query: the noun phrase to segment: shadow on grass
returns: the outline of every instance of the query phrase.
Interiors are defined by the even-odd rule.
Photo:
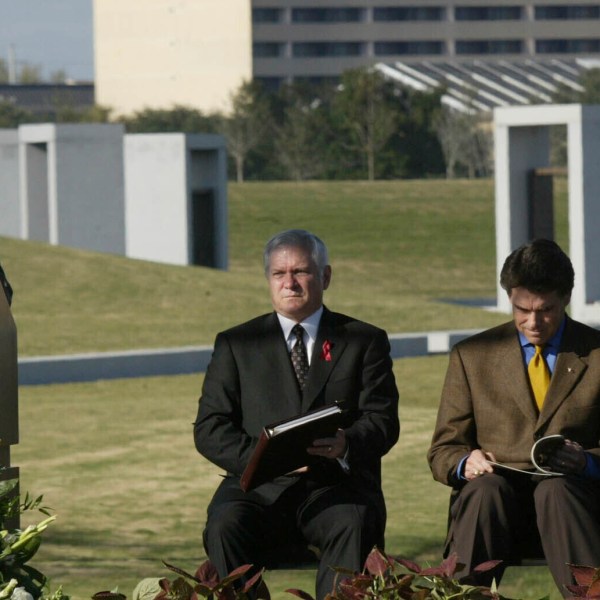
[[[120,538],[118,531],[112,532],[93,530],[56,530],[46,537],[39,552],[39,561],[47,564],[53,569],[66,569],[68,573],[85,569],[92,569],[99,573],[103,571],[113,572],[122,570],[135,577],[155,576],[160,577],[169,576],[169,572],[164,566],[162,560],[188,570],[197,568],[206,558],[201,541],[196,544],[187,544],[172,539],[161,541],[161,536],[156,532],[144,532],[140,535]]]

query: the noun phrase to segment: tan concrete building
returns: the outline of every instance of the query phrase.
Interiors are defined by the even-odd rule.
[[[231,94],[243,81],[252,79],[251,6],[249,0],[94,0],[95,80],[96,103],[112,107],[119,114],[127,114],[146,108],[170,108],[175,104],[191,106],[206,112],[227,110]]]
[[[403,63],[431,83],[439,70],[445,78],[463,77],[453,69],[473,71],[475,62],[485,64],[497,88],[497,78],[516,78],[540,81],[542,95],[555,88],[556,81],[578,76],[580,69],[568,64],[577,59],[600,59],[600,0],[355,0],[155,0],[94,0],[96,103],[114,107],[118,113],[126,114],[147,107],[171,108],[175,104],[191,105],[203,111],[227,111],[231,92],[244,80],[256,79],[272,90],[292,81],[338,82],[342,73],[349,68],[376,66],[398,71]],[[490,103],[494,106],[523,102],[514,96]],[[520,64],[539,63],[534,73],[522,74]]]

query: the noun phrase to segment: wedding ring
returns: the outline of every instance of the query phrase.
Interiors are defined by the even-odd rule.
[[[479,476],[483,473],[481,471],[477,470],[475,470],[474,473],[475,476]]]

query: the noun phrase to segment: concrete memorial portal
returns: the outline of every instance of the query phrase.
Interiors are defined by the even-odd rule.
[[[592,325],[600,325],[600,106],[569,104],[508,107],[495,108],[494,115],[496,223],[496,253],[498,281],[504,258],[516,247],[536,237],[553,237],[552,200],[544,190],[542,169],[549,167],[550,153],[550,126],[566,124],[568,149],[568,218],[569,254],[576,272],[575,284],[572,295],[570,312],[574,318]],[[497,294],[497,309],[510,312],[510,305],[506,294],[498,283]]]

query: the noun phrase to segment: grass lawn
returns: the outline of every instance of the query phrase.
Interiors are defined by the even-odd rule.
[[[202,376],[196,375],[21,388],[21,442],[13,451],[13,463],[21,466],[22,488],[35,494],[44,493],[44,500],[59,517],[45,533],[43,544],[33,563],[50,577],[52,589],[59,585],[76,600],[84,600],[99,590],[118,588],[130,598],[136,583],[142,578],[171,576],[162,564],[163,560],[192,571],[205,558],[201,542],[206,506],[219,480],[219,471],[195,452],[191,432]],[[443,543],[449,490],[432,480],[425,458],[435,417],[437,400],[447,360],[446,356],[396,360],[395,370],[400,390],[402,431],[399,444],[384,458],[383,476],[388,508],[387,551],[424,563],[438,563]],[[546,568],[510,569],[501,591],[513,597],[539,598],[554,590]],[[266,575],[274,599],[291,598],[283,590],[295,586],[313,592],[314,572],[278,571]],[[38,519],[37,514],[27,513],[23,525]],[[512,584],[514,577],[525,578]]]
[[[484,327],[498,323],[503,316],[441,301],[445,299],[495,298],[496,284],[493,184],[490,180],[469,181],[325,182],[303,184],[283,183],[231,184],[229,190],[230,238],[230,269],[226,272],[194,267],[178,267],[0,237],[0,260],[15,290],[13,312],[19,327],[20,353],[24,356],[153,347],[211,344],[217,331],[271,309],[262,270],[262,249],[269,236],[286,227],[303,227],[316,231],[329,245],[334,278],[325,300],[335,309],[381,325],[391,333],[440,329]]]
[[[334,309],[377,323],[391,333],[491,326],[508,317],[445,300],[494,298],[496,289],[493,183],[485,181],[335,182],[230,185],[230,269],[226,272],[194,267],[175,267],[0,237],[0,260],[15,290],[13,313],[18,326],[20,354],[29,356],[119,349],[210,344],[219,330],[270,309],[260,253],[268,236],[287,227],[308,227],[323,237],[330,249],[335,278],[325,300]],[[84,600],[97,591],[117,587],[128,596],[141,578],[169,576],[161,559],[192,571],[204,558],[200,537],[207,503],[219,480],[219,471],[196,454],[190,434],[203,375],[20,388],[20,444],[12,449],[12,463],[21,467],[22,489],[43,496],[59,517],[49,529],[34,563],[76,600]],[[449,490],[433,481],[424,458],[433,427],[447,356],[398,360],[394,364],[401,393],[401,440],[384,461],[384,483],[388,506],[387,551],[423,562],[439,563],[444,535]],[[539,598],[549,593],[559,599],[545,568],[510,570],[500,591],[514,597]],[[313,572],[272,572],[267,578],[275,599],[284,598],[287,586],[313,590]],[[563,184],[557,205],[557,240],[565,244],[565,209]],[[24,525],[38,517],[25,515]]]

